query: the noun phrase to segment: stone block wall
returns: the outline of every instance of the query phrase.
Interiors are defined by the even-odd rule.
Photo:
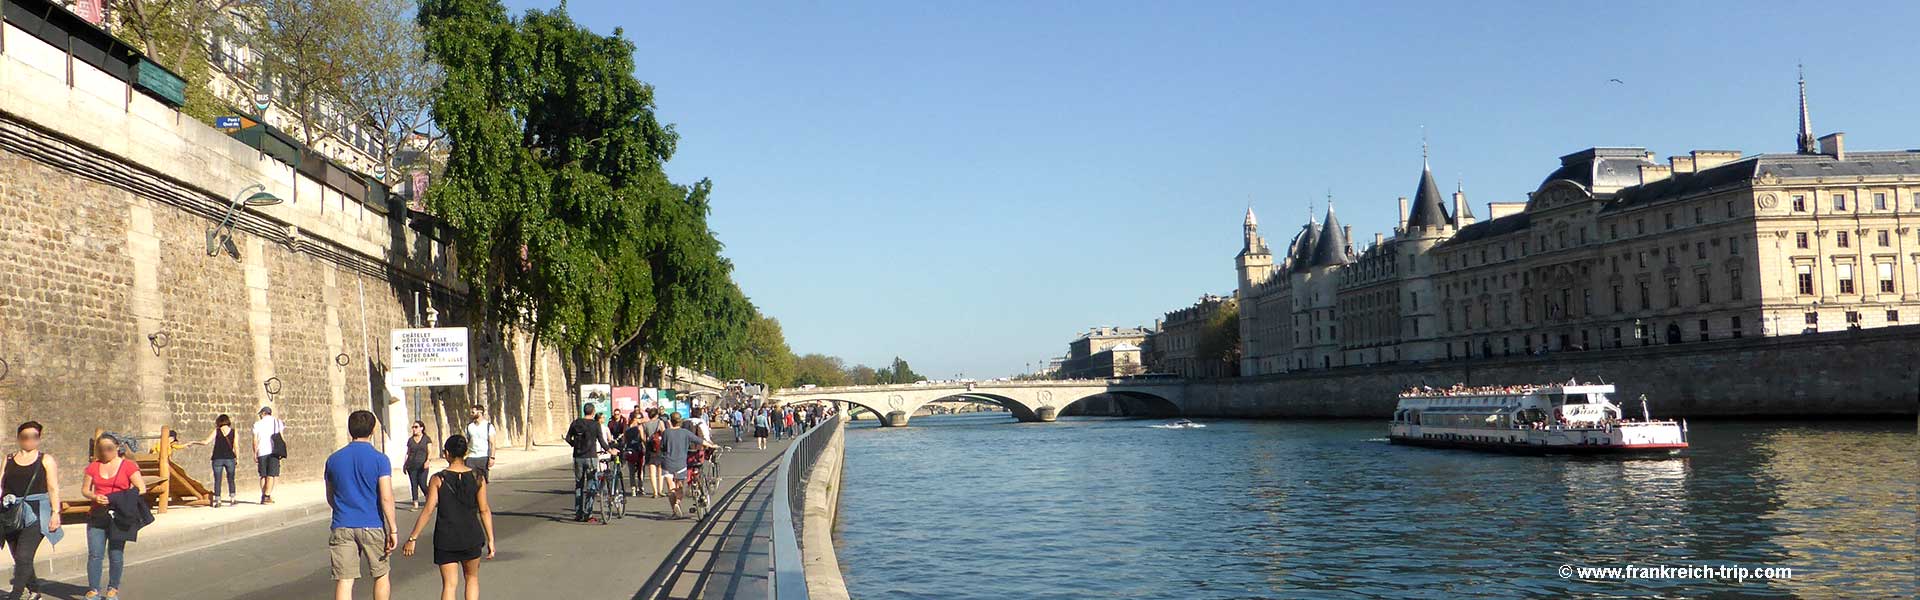
[[[316,479],[326,455],[347,440],[344,423],[351,410],[369,409],[385,418],[384,372],[390,330],[412,326],[427,303],[439,311],[443,327],[467,324],[463,289],[452,275],[447,250],[388,213],[393,207],[365,204],[155,102],[80,62],[63,68],[64,55],[7,24],[7,44],[0,51],[0,362],[0,427],[36,419],[47,426],[46,448],[69,466],[65,483],[75,491],[95,428],[152,436],[163,426],[177,428],[183,441],[204,440],[222,413],[247,432],[259,406],[272,406],[285,421],[293,457],[284,468],[288,479]],[[418,406],[436,440],[459,429],[472,402],[484,403],[512,442],[557,440],[572,414],[566,367],[549,347],[530,360],[527,336],[474,331],[473,385],[410,393],[399,401]],[[206,253],[206,232],[219,221],[234,193],[255,182],[288,201],[277,206],[243,209],[235,219],[234,252]],[[197,477],[206,477],[209,448],[181,451],[178,461]],[[241,484],[251,492],[250,438],[241,435]],[[74,68],[84,86],[69,86],[61,74]]]
[[[1639,416],[1638,396],[1645,394],[1654,417],[1755,417],[1913,415],[1920,412],[1920,325],[1863,330],[1561,353],[1538,356],[1451,361],[1412,365],[1358,367],[1267,376],[1190,381],[1181,409],[1188,416],[1277,418],[1298,417],[1388,418],[1397,402],[1397,393],[1414,386],[1481,385],[1545,383],[1576,378],[1582,381],[1604,381],[1619,386],[1615,399],[1633,416]]]

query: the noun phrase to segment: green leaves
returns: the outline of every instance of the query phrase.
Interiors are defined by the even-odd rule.
[[[452,145],[445,174],[430,197],[432,210],[456,226],[463,276],[492,322],[529,324],[546,339],[567,348],[645,352],[654,362],[737,371],[751,367],[769,376],[790,376],[791,366],[777,322],[760,317],[731,279],[732,265],[720,255],[722,245],[707,224],[712,183],[706,180],[687,186],[673,184],[662,170],[677,146],[677,133],[656,119],[653,88],[633,78],[633,44],[617,36],[601,36],[575,24],[563,10],[531,11],[514,20],[493,0],[422,0],[419,16],[429,56],[440,65],[444,76],[434,95],[434,117]]]

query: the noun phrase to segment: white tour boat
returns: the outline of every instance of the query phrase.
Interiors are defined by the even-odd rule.
[[[1524,386],[1458,387],[1451,389],[1418,389],[1401,394],[1390,427],[1390,442],[1400,444],[1546,454],[1677,453],[1688,447],[1686,423],[1667,420],[1652,420],[1646,413],[1645,396],[1641,396],[1642,419],[1629,420],[1610,399],[1616,388],[1608,384],[1567,384]]]

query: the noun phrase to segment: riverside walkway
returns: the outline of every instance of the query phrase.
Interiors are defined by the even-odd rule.
[[[733,447],[723,461],[728,472],[720,493],[733,495],[733,504],[711,521],[671,517],[666,499],[639,498],[629,501],[629,516],[604,525],[572,522],[572,475],[566,447],[543,447],[519,457],[502,456],[490,486],[498,548],[497,559],[480,563],[483,597],[520,598],[626,598],[634,596],[698,525],[707,547],[721,550],[695,553],[698,576],[679,578],[676,583],[698,583],[697,594],[672,597],[757,597],[743,591],[732,595],[704,591],[758,589],[764,599],[765,585],[752,589],[752,577],[734,578],[723,567],[755,564],[737,541],[751,536],[752,527],[731,524],[741,516],[755,513],[736,508],[750,497],[754,480],[745,477],[776,460],[787,443],[771,442],[767,450],[755,450],[751,441],[731,445],[731,431],[717,430],[716,437]],[[326,598],[333,593],[326,545],[329,513],[319,493],[298,494],[292,485],[276,490],[277,505],[228,508],[177,508],[154,525],[189,531],[190,535],[167,534],[165,544],[129,543],[123,586],[130,598]],[[441,581],[431,557],[431,521],[414,557],[393,557],[392,598],[436,598]],[[62,556],[78,549],[80,561],[58,560],[50,570],[42,560],[43,589],[50,598],[79,597],[85,592],[84,541],[70,535],[60,547]],[[222,521],[242,522],[250,511],[283,513],[274,526],[251,533],[228,533]],[[403,477],[398,477],[396,517],[403,532],[412,526],[419,513],[406,509]],[[356,598],[370,597],[370,580],[356,585]],[[765,566],[754,572],[764,581]]]

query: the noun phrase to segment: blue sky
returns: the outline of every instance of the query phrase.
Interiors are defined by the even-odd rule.
[[[1920,148],[1914,23],[1920,22],[1920,3],[1853,3],[1843,12],[1805,2],[1416,3],[856,2],[573,2],[567,5],[575,19],[605,33],[619,25],[636,45],[637,77],[656,86],[661,116],[684,136],[668,171],[678,181],[715,180],[713,223],[737,266],[736,279],[762,310],[780,319],[795,352],[822,352],[877,366],[900,354],[928,377],[1006,375],[1063,351],[1068,340],[1092,325],[1143,325],[1205,293],[1231,292],[1242,213],[1251,200],[1272,243],[1280,244],[1331,191],[1338,214],[1362,243],[1394,225],[1397,196],[1411,196],[1419,174],[1421,126],[1431,140],[1433,169],[1448,189],[1459,179],[1482,217],[1488,201],[1523,201],[1564,154],[1593,146],[1641,146],[1665,156],[1697,149],[1791,152],[1796,124],[1794,64],[1806,63],[1816,134],[1846,130],[1850,149]],[[556,3],[512,0],[515,11]]]

